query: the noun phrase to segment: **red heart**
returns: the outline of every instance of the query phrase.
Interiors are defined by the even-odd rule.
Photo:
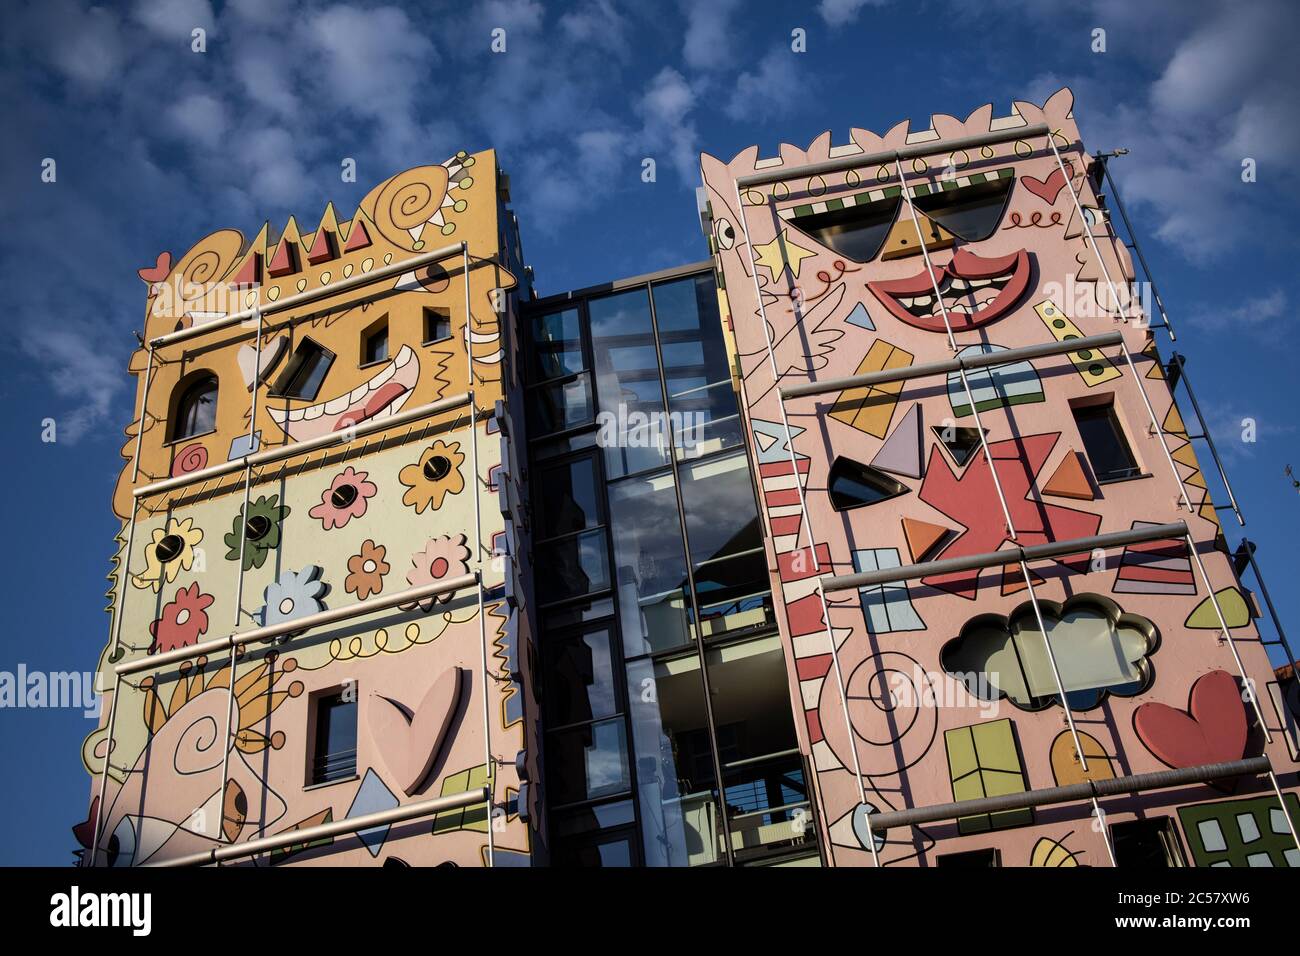
[[[155,266],[137,270],[139,277],[148,284],[152,285],[165,279],[170,273],[172,269],[172,258],[170,252],[164,251],[158,255]]]
[[[1134,713],[1134,727],[1142,742],[1154,756],[1171,767],[1182,768],[1241,759],[1245,751],[1248,729],[1245,711],[1236,681],[1227,671],[1217,670],[1203,675],[1192,685],[1187,712],[1156,702],[1141,704]]]
[[[1054,205],[1057,197],[1066,183],[1065,176],[1059,167],[1051,173],[1044,181],[1028,175],[1021,176],[1021,181],[1030,192],[1042,199],[1049,205]]]

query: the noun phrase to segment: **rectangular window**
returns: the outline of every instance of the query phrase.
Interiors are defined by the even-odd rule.
[[[362,364],[366,365],[386,361],[389,356],[389,348],[388,327],[386,318],[373,326],[364,334],[362,352]]]
[[[943,854],[936,857],[935,863],[936,867],[963,868],[996,868],[1001,866],[999,851],[995,848],[989,848],[956,853]]]
[[[599,493],[594,459],[588,456],[539,468],[536,473],[539,481],[536,487],[540,490],[536,539],[542,540],[589,529],[601,524],[599,499],[603,496]]]
[[[450,310],[442,307],[426,307],[423,311],[424,333],[424,344],[430,344],[452,338],[451,319]]]
[[[1171,817],[1161,816],[1144,820],[1136,820],[1112,825],[1110,831],[1116,866],[1123,867],[1152,869],[1180,867],[1185,866],[1178,838]]]
[[[549,777],[547,797],[557,805],[570,804],[626,792],[630,789],[625,722],[621,716],[580,727],[551,733],[547,737],[546,754]]]
[[[613,667],[612,635],[609,627],[601,627],[584,633],[565,635],[548,634],[544,644],[546,687],[545,701],[548,726],[559,727],[610,717],[619,711]]]
[[[532,371],[534,383],[579,372],[585,369],[579,315],[576,307],[534,317],[532,323],[533,366]]]
[[[295,351],[288,364],[277,380],[272,390],[273,396],[310,401],[314,400],[335,357],[332,353],[310,339],[304,338]]]
[[[574,378],[540,386],[529,390],[527,400],[527,423],[529,434],[533,437],[539,437],[590,423],[593,418],[593,412],[589,373],[584,373]]]
[[[1112,403],[1094,405],[1074,406],[1073,412],[1084,447],[1097,482],[1113,481],[1137,476],[1140,472],[1125,437]]]
[[[536,558],[537,590],[541,604],[609,589],[610,581],[606,536],[603,527],[594,530],[562,537],[536,546],[535,552]]]
[[[349,779],[356,775],[357,740],[357,697],[354,686],[346,696],[341,692],[320,695],[314,702],[315,734],[309,781],[313,785]]]

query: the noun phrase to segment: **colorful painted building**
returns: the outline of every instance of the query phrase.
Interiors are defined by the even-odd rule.
[[[132,362],[141,413],[126,431],[110,639],[99,666],[112,704],[82,753],[95,782],[91,814],[77,830],[86,863],[295,863],[413,865],[1300,865],[1295,679],[1272,666],[1261,604],[1239,576],[1255,566],[1249,546],[1230,554],[1220,519],[1237,507],[1213,502],[1196,448],[1204,432],[1173,400],[1182,360],[1160,357],[1169,320],[1147,300],[1103,186],[1104,162],[1084,152],[1066,89],[1046,102],[870,132],[722,160],[704,154],[701,208],[713,260],[557,295],[535,295],[491,151],[409,171],[375,187],[346,223],[330,207],[312,232],[214,233],[181,258],[141,272],[150,289],[143,342]]]

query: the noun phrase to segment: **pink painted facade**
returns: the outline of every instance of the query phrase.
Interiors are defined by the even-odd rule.
[[[805,149],[783,144],[777,159],[760,159],[756,146],[727,161],[701,158],[725,318],[733,334],[751,450],[761,485],[767,552],[802,749],[812,758],[826,858],[835,865],[871,865],[859,803],[886,811],[1265,755],[1284,779],[1297,768],[1282,719],[1265,687],[1275,678],[1255,624],[1256,605],[1235,576],[1199,464],[1161,368],[1157,339],[1133,289],[1134,267],[1095,190],[1066,89],[1041,106],[1019,102],[1005,118],[986,105],[964,120],[936,114],[931,129],[912,130],[905,120],[883,135],[855,128],[843,146],[824,133]],[[1106,800],[1106,830],[1096,825],[1087,801],[981,818],[900,827],[875,836],[882,865],[932,865],[949,854],[996,848],[1002,865],[1109,865],[1105,834],[1124,844],[1138,819],[1165,830],[1188,866],[1233,862],[1271,852],[1270,865],[1300,862],[1267,775]],[[1047,357],[967,374],[1016,534],[1011,535],[983,452],[944,446],[976,423],[960,378],[943,374],[786,400],[792,458],[777,387],[952,359],[953,353],[894,162],[736,189],[738,177],[1000,130],[1014,133],[995,145],[901,160],[959,352],[966,355],[1120,331],[1124,346]],[[818,597],[817,578],[1101,534],[1184,520],[1209,581],[1180,541],[1163,541],[1033,563],[1034,586],[1088,765],[1081,767],[1019,566],[931,577],[869,590],[828,591],[829,629]],[[1135,466],[1121,478],[1105,480],[1083,439],[1107,407]],[[881,225],[857,246],[843,244],[847,208]],[[856,507],[836,508],[830,485],[852,497],[863,480],[876,487]],[[1061,163],[1043,135],[1014,137],[1015,128],[1048,126]],[[1267,740],[1242,677],[1257,689]],[[1114,284],[1122,308],[1107,310]]]

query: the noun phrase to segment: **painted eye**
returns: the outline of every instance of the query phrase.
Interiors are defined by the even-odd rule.
[[[1085,221],[1090,229],[1095,228],[1098,224],[1106,222],[1108,218],[1106,211],[1092,206],[1082,206]]]
[[[729,250],[735,245],[735,231],[729,220],[725,219],[718,220],[716,231],[717,239],[719,246],[722,250]]]
[[[446,458],[442,456],[433,456],[424,465],[422,470],[425,477],[431,481],[437,481],[449,473],[451,466],[450,461]]]
[[[184,540],[178,535],[170,534],[163,537],[158,543],[156,550],[156,554],[159,561],[165,564],[177,558],[181,553],[184,547]]]
[[[356,500],[358,496],[357,488],[353,485],[349,484],[344,484],[335,489],[331,493],[331,502],[334,507],[342,509],[351,506]]]

